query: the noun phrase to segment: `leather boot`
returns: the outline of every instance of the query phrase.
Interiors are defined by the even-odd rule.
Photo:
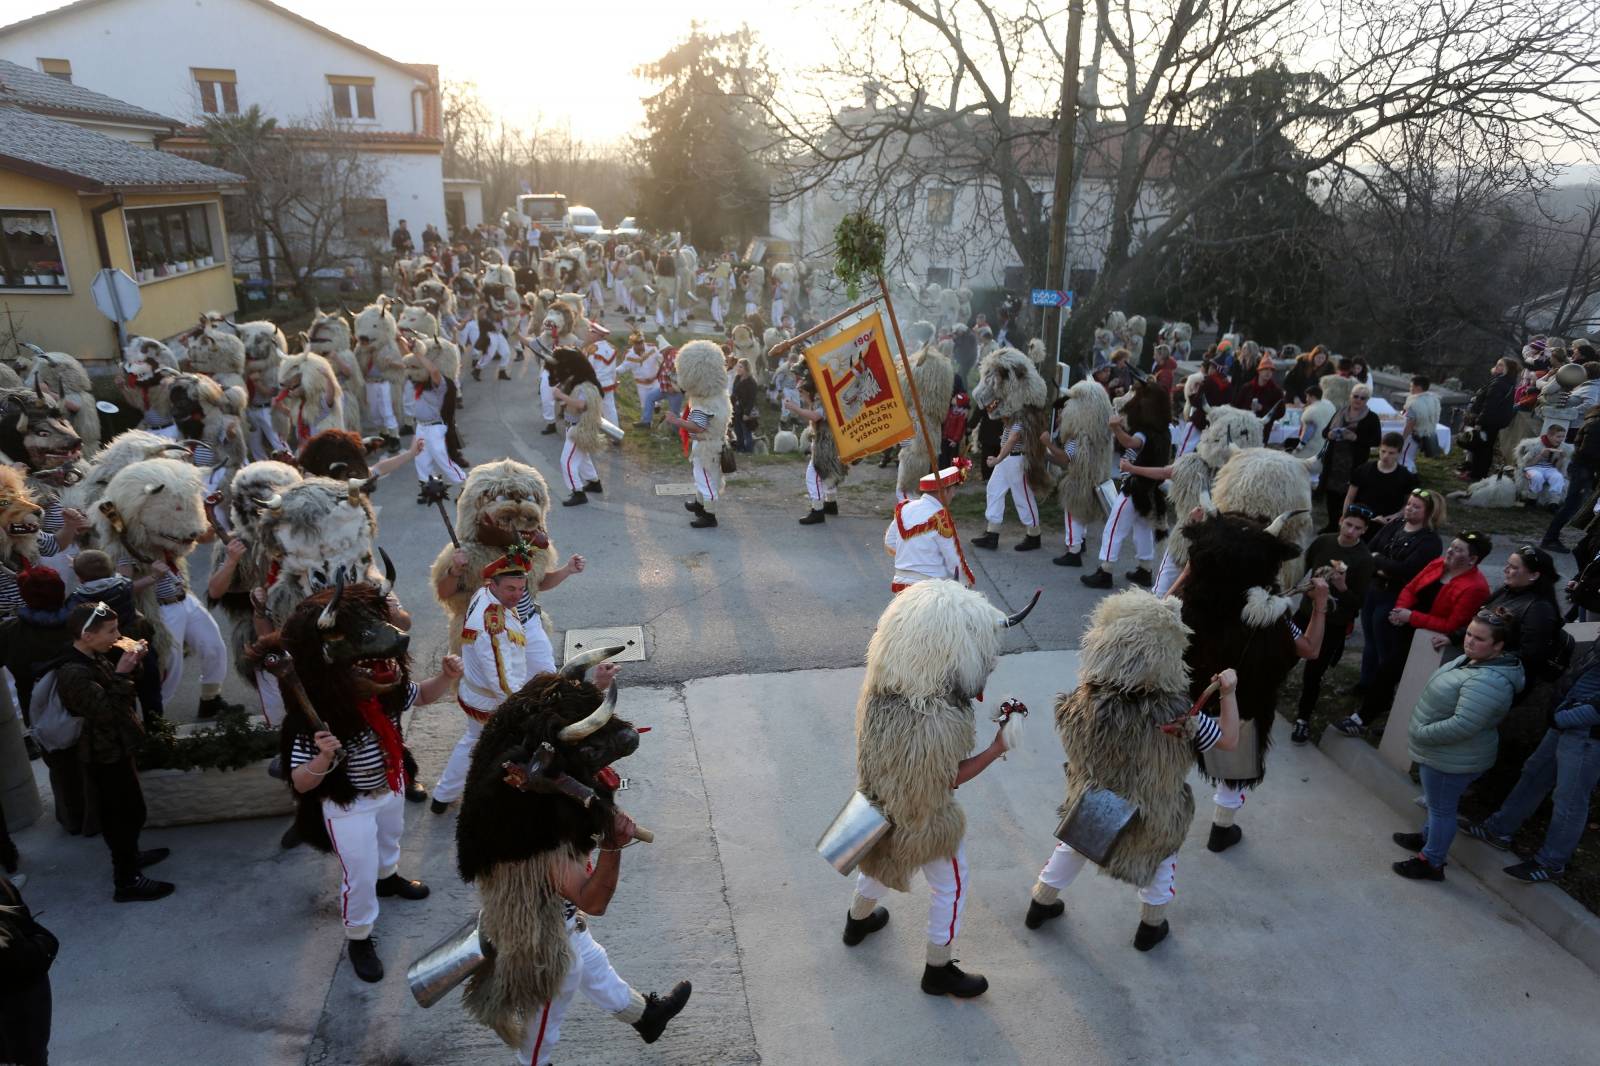
[[[1064,902],[1059,899],[1049,904],[1043,904],[1035,900],[1031,900],[1025,920],[1025,926],[1029,929],[1038,929],[1046,922],[1059,917],[1064,913]]]
[[[347,952],[353,970],[358,978],[369,983],[380,981],[384,975],[384,967],[377,954],[374,940],[370,937],[347,941]]]
[[[427,898],[430,893],[428,886],[419,880],[406,879],[396,872],[376,882],[376,895],[381,898],[394,897],[409,900],[419,900]]]
[[[959,998],[972,998],[982,994],[988,989],[988,982],[982,975],[965,973],[956,964],[956,959],[940,966],[926,965],[920,988],[929,995],[949,995]]]
[[[974,539],[971,543],[973,547],[991,550],[998,549],[998,533],[990,531]]]
[[[1042,539],[1040,534],[1025,534],[1023,540],[1014,546],[1014,551],[1022,552],[1036,550],[1042,547]]]
[[[679,1013],[687,1003],[692,992],[692,984],[688,981],[681,981],[664,997],[659,997],[653,993],[646,995],[644,1015],[633,1026],[647,1044],[656,1042],[669,1021]]]
[[[807,513],[807,515],[798,520],[798,524],[806,526],[824,523],[826,518],[825,511],[813,509]]]
[[[834,516],[839,514],[837,501],[833,500],[824,501],[823,510],[824,514]]]
[[[848,916],[842,939],[846,946],[855,946],[868,936],[884,927],[889,922],[889,913],[885,907],[878,905],[866,918],[858,919]]]

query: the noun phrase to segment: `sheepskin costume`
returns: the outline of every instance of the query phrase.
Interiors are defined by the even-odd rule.
[[[732,328],[729,335],[736,356],[750,360],[752,368],[756,371],[759,383],[763,385],[770,375],[771,365],[766,352],[783,338],[781,332],[773,328],[768,330],[765,336],[772,338],[768,344],[758,340],[750,327],[742,322]]]
[[[22,388],[0,392],[0,453],[8,463],[25,465],[29,481],[35,483],[37,492],[52,491],[72,481],[81,471],[81,442],[60,403],[36,381],[32,388]]]
[[[550,369],[552,383],[569,396],[583,402],[585,408],[569,424],[567,446],[582,453],[581,457],[572,455],[564,446],[562,460],[563,474],[567,487],[574,492],[583,491],[585,484],[598,479],[591,459],[604,447],[602,392],[600,382],[592,364],[579,349],[564,346],[556,348]],[[581,465],[585,470],[580,474],[577,468]]]
[[[1353,377],[1346,377],[1336,373],[1325,375],[1319,379],[1319,385],[1322,390],[1324,400],[1332,404],[1336,412],[1348,406],[1352,392],[1357,383]]]
[[[167,437],[136,429],[118,434],[101,449],[78,482],[66,489],[62,497],[63,506],[76,508],[87,516],[104,496],[106,487],[115,476],[128,466],[148,459],[165,458],[187,463],[192,456],[186,445]],[[93,536],[92,528],[80,536],[80,545],[86,544]]]
[[[210,377],[226,387],[245,387],[246,347],[231,325],[202,318],[199,328],[188,335],[181,363],[185,369]]]
[[[340,385],[343,410],[344,428],[359,432],[364,424],[365,378],[352,346],[353,336],[351,326],[342,312],[325,313],[317,310],[307,334],[307,349],[326,359],[332,367]]]
[[[91,515],[97,546],[118,563],[125,558],[132,563],[132,579],[161,576],[152,567],[160,560],[188,585],[188,556],[210,527],[205,514],[206,488],[199,470],[187,463],[165,458],[143,460],[125,467],[111,479]],[[181,655],[182,649],[174,647],[168,628],[160,622],[159,579],[134,594],[138,611],[154,622],[155,648],[166,672],[175,667],[174,655]]]
[[[1074,454],[1056,484],[1056,492],[1064,513],[1065,543],[1069,553],[1080,551],[1085,541],[1087,525],[1105,518],[1104,505],[1097,488],[1112,474],[1113,437],[1108,423],[1112,413],[1112,403],[1104,387],[1091,379],[1084,379],[1066,390],[1056,425],[1056,444],[1063,449],[1075,444]]]
[[[849,465],[842,462],[837,440],[825,413],[823,418],[807,426],[802,435],[811,451],[806,474],[806,485],[811,508],[802,524],[811,524],[825,520],[822,516],[827,513],[837,514],[836,491],[849,472]],[[811,403],[820,406],[814,381],[811,376],[809,364],[803,361],[798,365],[797,386],[802,394],[811,397]]]
[[[403,354],[397,343],[398,326],[392,310],[396,303],[386,296],[380,296],[375,302],[366,306],[355,316],[353,329],[354,337],[354,351],[364,379],[370,385],[382,383],[395,384],[403,378]]]
[[[925,441],[931,440],[936,448],[942,437],[942,429],[954,390],[955,368],[953,361],[930,343],[911,355],[910,368],[913,381],[916,387],[924,429],[915,432],[900,450],[896,482],[896,500],[914,499],[919,493],[918,484],[920,478],[937,468],[937,455],[929,456]],[[902,372],[902,395],[909,395]]]
[[[452,654],[461,647],[461,631],[473,593],[478,589],[483,568],[505,553],[510,545],[520,542],[532,564],[528,574],[528,590],[535,598],[542,579],[556,566],[557,550],[548,537],[547,527],[550,499],[547,483],[536,468],[508,458],[474,467],[469,472],[456,500],[454,527],[468,560],[464,572],[451,585],[450,595],[439,595],[441,584],[447,581],[456,547],[446,543],[432,565],[430,576],[437,600],[449,618],[448,630]],[[548,635],[555,630],[548,613],[540,609],[541,619]]]
[[[1467,506],[1487,508],[1510,508],[1516,505],[1523,480],[1519,478],[1514,467],[1501,467],[1484,478],[1472,483],[1467,489],[1450,493],[1448,498],[1459,502]]]
[[[274,624],[281,627],[298,604],[316,592],[334,585],[342,574],[347,584],[362,582],[385,587],[385,574],[378,569],[374,541],[377,528],[376,514],[360,482],[346,482],[314,477],[301,480],[265,501],[257,536],[275,571],[268,588],[266,609]]]
[[[332,364],[322,356],[311,352],[284,357],[279,369],[279,390],[275,402],[285,408],[289,415],[295,449],[305,445],[317,434],[330,429],[345,430],[343,392]]]
[[[722,494],[724,483],[720,460],[732,415],[728,373],[722,351],[716,343],[708,340],[693,340],[681,347],[677,356],[678,384],[686,399],[685,419],[691,410],[707,413],[710,417],[704,433],[694,438],[689,447],[693,473],[700,505],[704,511],[714,514],[716,501]]]
[[[33,388],[36,384],[56,399],[69,417],[74,430],[80,436],[83,459],[92,459],[101,444],[101,425],[91,382],[83,366],[77,359],[66,353],[35,351],[19,347],[18,372],[20,379],[16,386]]]
[[[947,579],[917,582],[897,595],[881,615],[868,649],[865,678],[858,699],[855,722],[857,787],[892,826],[862,859],[847,932],[878,915],[877,901],[886,888],[907,892],[912,876],[921,868],[932,892],[930,927],[949,930],[928,944],[928,969],[947,965],[965,900],[964,851],[965,818],[952,787],[960,762],[971,753],[977,738],[972,700],[981,694],[996,663],[1004,615],[981,595]],[[939,899],[949,891],[944,881],[955,871],[954,899]],[[886,911],[871,926],[882,927]]]
[[[135,336],[130,338],[123,352],[123,373],[118,382],[120,395],[129,405],[144,414],[146,424],[157,425],[170,423],[171,419],[165,396],[165,378],[180,371],[177,357],[167,345],[154,338]]]
[[[1099,601],[1082,638],[1077,689],[1057,696],[1054,721],[1066,753],[1066,795],[1057,815],[1065,820],[1091,788],[1108,790],[1138,810],[1099,871],[1142,890],[1141,932],[1135,944],[1144,951],[1164,934],[1162,913],[1171,896],[1171,866],[1193,820],[1194,800],[1187,779],[1194,756],[1193,737],[1196,720],[1188,718],[1190,674],[1183,656],[1190,632],[1178,617],[1179,604],[1133,588]],[[1063,913],[1056,897],[1081,871],[1087,858],[1059,843],[1034,886],[1027,923],[1031,929]],[[1181,721],[1184,728],[1173,735],[1163,731],[1162,726]]]
[[[204,375],[184,373],[170,378],[167,393],[171,411],[181,437],[190,442],[198,441],[193,458],[196,463],[210,469],[206,479],[208,493],[224,489],[233,473],[247,462],[247,432],[244,420],[245,394],[241,388],[224,389],[219,383]]]
[[[38,538],[41,528],[42,510],[32,497],[21,472],[8,465],[0,464],[0,567],[8,573],[0,578],[0,583],[15,585],[16,575],[39,560]]]
[[[986,513],[986,534],[973,542],[975,546],[994,548],[1005,513],[1005,499],[1008,491],[1031,544],[1037,545],[1040,532],[1036,496],[1052,487],[1048,458],[1039,435],[1048,428],[1048,386],[1026,354],[1009,347],[992,352],[979,363],[977,385],[970,391],[973,402],[1005,427],[1021,421],[1022,438],[1008,458],[995,466],[989,480]]]
[[[1216,475],[1229,459],[1242,450],[1263,447],[1263,422],[1250,412],[1231,407],[1212,408],[1208,413],[1206,428],[1201,432],[1195,450],[1177,459],[1168,487],[1168,498],[1179,529],[1191,523],[1190,514],[1197,507],[1209,512],[1212,508],[1211,490]],[[1181,536],[1169,537],[1160,577],[1154,591],[1164,595],[1188,559],[1188,540]]]
[[[1119,338],[1122,347],[1128,348],[1135,366],[1141,361],[1147,325],[1145,317],[1140,315],[1133,315],[1128,318],[1124,327],[1121,331]]]
[[[1279,569],[1278,582],[1282,588],[1290,588],[1300,581],[1304,570],[1303,554],[1314,535],[1310,479],[1317,466],[1316,461],[1290,456],[1277,449],[1249,448],[1237,453],[1226,461],[1214,478],[1211,492],[1213,509],[1222,513],[1247,515],[1265,524],[1281,514],[1291,514],[1278,532],[1279,539],[1293,548],[1295,553]]]

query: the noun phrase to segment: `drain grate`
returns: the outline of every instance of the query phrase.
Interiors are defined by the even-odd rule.
[[[620,662],[633,662],[646,660],[643,628],[638,626],[625,626],[568,630],[565,636],[563,662],[576,655],[600,647],[611,645],[623,645],[628,649],[611,661]]]
[[[655,485],[654,489],[656,496],[682,496],[695,495],[697,491],[695,484],[691,483],[661,483]]]

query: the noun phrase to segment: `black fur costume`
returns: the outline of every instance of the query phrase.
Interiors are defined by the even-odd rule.
[[[313,436],[298,450],[297,463],[308,476],[326,477],[342,481],[353,479],[365,480],[371,476],[368,445],[359,434],[345,430],[327,429]],[[382,438],[373,438],[380,446]]]
[[[1133,463],[1139,466],[1160,468],[1171,464],[1173,450],[1169,426],[1171,409],[1170,396],[1153,378],[1145,378],[1137,383],[1121,410],[1124,421],[1124,431],[1130,435],[1142,433],[1146,442]],[[1135,511],[1161,535],[1165,535],[1166,497],[1161,488],[1161,481],[1128,474],[1125,479],[1124,490],[1135,507]]]
[[[1191,674],[1191,698],[1198,697],[1214,675],[1229,667],[1236,670],[1239,680],[1237,692],[1240,720],[1255,723],[1260,775],[1252,780],[1228,780],[1232,788],[1250,787],[1262,781],[1278,695],[1283,682],[1298,659],[1289,622],[1290,600],[1278,594],[1277,580],[1280,564],[1299,555],[1298,549],[1266,530],[1270,520],[1220,513],[1181,528],[1180,534],[1188,538],[1188,577],[1181,590],[1182,620],[1192,631],[1185,659]]]
[[[588,383],[600,391],[601,385],[593,366],[583,352],[575,348],[564,346],[554,349],[550,370],[551,381],[564,392],[572,394],[579,384]]]

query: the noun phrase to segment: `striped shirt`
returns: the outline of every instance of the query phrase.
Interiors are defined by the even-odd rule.
[[[1143,432],[1130,435],[1138,442],[1136,446],[1130,447],[1124,450],[1123,458],[1127,459],[1130,463],[1134,463],[1138,460],[1140,453],[1146,442],[1146,437]]]
[[[63,515],[64,509],[59,496],[53,492],[42,494],[39,501],[43,514],[41,521],[41,530],[52,534],[60,530],[64,524]],[[42,539],[39,547],[42,554],[54,554],[54,551],[44,551]]]
[[[711,417],[709,411],[694,409],[685,416],[687,421],[702,430],[708,429]]]
[[[351,783],[358,792],[388,791],[387,773],[382,750],[375,733],[368,727],[344,745],[344,764]],[[310,735],[300,733],[295,736],[291,750],[291,768],[306,765],[316,758],[318,751]],[[397,731],[400,731],[400,714],[414,705],[419,697],[418,684],[408,682],[404,703],[399,710],[387,712]]]
[[[208,442],[199,440],[192,451],[192,462],[194,466],[209,468],[216,465],[216,453],[214,447]]]
[[[8,567],[0,565],[0,618],[9,617],[17,614],[23,604],[16,578]],[[41,557],[55,555],[59,549],[54,534],[41,532],[37,538],[38,550]]]
[[[181,572],[173,565],[166,574],[156,574],[153,570],[151,576],[156,576],[156,595],[158,602],[165,605],[178,602],[186,597],[188,589]],[[117,565],[118,571],[133,570],[134,560],[130,557],[122,557]]]
[[[1192,740],[1193,749],[1196,754],[1202,754],[1214,747],[1221,738],[1222,733],[1218,719],[1205,714],[1197,715],[1197,725],[1195,734]]]
[[[1078,442],[1075,438],[1065,444],[1063,450],[1068,460],[1072,460],[1076,458],[1078,451]]]
[[[520,622],[527,623],[533,617],[540,613],[540,609],[533,597],[531,590],[526,588],[515,609]]]

